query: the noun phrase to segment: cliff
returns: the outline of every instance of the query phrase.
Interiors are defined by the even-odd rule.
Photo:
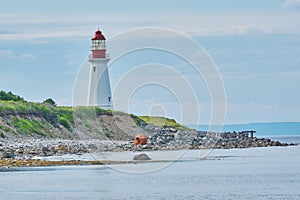
[[[23,101],[8,101],[0,100],[0,137],[9,139],[10,138],[50,138],[73,139],[90,139],[113,140],[130,140],[140,133],[151,135],[151,131],[160,129],[166,126],[166,125],[175,127],[179,129],[188,129],[171,119],[159,118],[140,117],[121,112],[114,112],[95,107],[63,107],[51,105],[47,103],[36,103]],[[151,124],[151,128],[146,127]]]

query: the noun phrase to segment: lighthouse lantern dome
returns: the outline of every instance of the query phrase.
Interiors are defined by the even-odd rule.
[[[105,38],[101,31],[98,29],[95,33],[93,37],[92,36],[92,40],[105,40]]]

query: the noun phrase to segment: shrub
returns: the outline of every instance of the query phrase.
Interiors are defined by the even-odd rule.
[[[6,101],[10,100],[15,101],[23,101],[25,100],[21,97],[17,95],[15,95],[11,92],[0,91],[0,100],[4,100]]]
[[[57,125],[59,120],[57,115],[55,109],[46,105],[35,103],[34,104],[33,102],[32,107],[34,114],[40,115],[42,117],[50,123],[55,126],[56,125]]]
[[[62,117],[59,117],[59,123],[65,127],[65,128],[70,129],[71,129],[70,123],[69,122],[66,118]]]
[[[53,99],[50,98],[46,99],[43,103],[49,104],[49,105],[53,106],[57,106],[57,105]]]
[[[71,107],[58,107],[56,108],[58,116],[61,117],[62,117],[68,120],[69,122],[74,123],[74,115],[73,108]]]
[[[104,133],[104,134],[108,139],[110,137],[111,133],[110,131],[106,130]]]

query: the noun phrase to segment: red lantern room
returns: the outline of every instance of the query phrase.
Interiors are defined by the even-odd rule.
[[[98,29],[95,33],[92,39],[92,59],[97,58],[106,58],[106,51],[105,42],[105,38],[101,31]]]

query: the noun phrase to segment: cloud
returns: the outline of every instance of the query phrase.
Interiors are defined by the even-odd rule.
[[[19,56],[21,59],[28,60],[33,60],[37,59],[37,56],[36,56],[32,54],[22,54]]]
[[[0,58],[12,59],[16,59],[17,57],[14,52],[15,51],[2,49],[1,51],[0,49]]]
[[[300,8],[300,0],[288,0],[284,3],[284,7],[287,8]]]
[[[85,37],[90,36],[91,32],[95,30],[100,25],[100,29],[104,29],[107,36],[113,35],[122,31],[134,28],[142,27],[147,25],[150,26],[159,22],[159,25],[161,20],[159,17],[150,21],[148,17],[142,16],[124,16],[124,14],[112,15],[95,14],[91,15],[59,15],[55,16],[48,14],[8,14],[0,14],[0,28],[1,40],[25,40],[40,39],[51,38],[74,37]]]
[[[106,36],[114,35],[123,31],[143,27],[167,27],[184,33],[192,36],[207,35],[237,35],[269,33],[291,33],[300,32],[299,23],[293,19],[299,18],[299,13],[272,12],[262,13],[239,13],[233,14],[224,11],[216,14],[198,13],[188,13],[184,17],[180,18],[172,13],[167,14],[165,13],[158,13],[154,16],[143,15],[136,13],[129,15],[125,13],[112,13],[85,15],[62,15],[62,14],[55,16],[48,14],[0,14],[1,40],[25,40],[70,37],[88,37],[99,24],[101,29],[105,30]],[[287,0],[284,7],[300,7],[300,0]]]
[[[19,54],[21,55],[16,54],[13,50],[9,50],[3,49],[1,50],[0,51],[0,58],[2,58],[12,60],[20,59],[23,60],[33,60],[37,59],[37,56],[36,56],[32,54]]]

